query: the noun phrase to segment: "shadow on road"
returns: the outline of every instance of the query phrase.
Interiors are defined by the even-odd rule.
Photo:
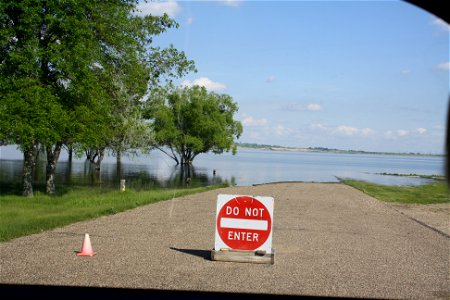
[[[195,256],[200,257],[206,260],[211,260],[211,250],[207,250],[191,249],[183,249],[172,247],[169,248],[172,250],[174,250],[183,253],[189,254]]]

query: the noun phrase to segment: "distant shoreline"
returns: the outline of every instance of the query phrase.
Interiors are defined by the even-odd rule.
[[[375,155],[410,156],[422,156],[441,157],[445,157],[445,154],[430,154],[418,153],[386,152],[367,151],[357,150],[352,150],[332,149],[321,147],[310,147],[306,148],[292,147],[286,147],[275,145],[247,144],[249,143],[236,143],[237,146],[242,149],[253,149],[269,151],[299,152],[324,153],[349,154],[368,154]]]
[[[352,154],[362,154],[379,155],[402,156],[412,156],[435,157],[445,157],[445,154],[431,154],[417,153],[383,152],[370,151],[354,150],[350,150],[332,149],[321,147],[311,147],[307,148],[293,147],[287,147],[276,145],[253,144],[247,143],[236,143],[237,147],[241,149],[253,149],[269,151],[299,152],[320,153]],[[1,151],[3,147],[11,147],[17,145],[4,145],[0,147],[0,159],[2,159],[2,151]],[[20,156],[13,159],[24,159],[21,154]],[[20,151],[14,148],[14,153],[20,153]]]

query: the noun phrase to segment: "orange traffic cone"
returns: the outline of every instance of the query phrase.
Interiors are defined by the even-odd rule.
[[[89,234],[87,233],[86,232],[85,237],[83,243],[82,248],[80,252],[77,252],[77,256],[94,256],[96,253],[93,252],[90,240]]]

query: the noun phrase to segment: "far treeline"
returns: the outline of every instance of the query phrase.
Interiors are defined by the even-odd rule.
[[[44,151],[47,157],[46,178],[46,193],[55,194],[55,169],[61,150],[67,148],[70,155],[85,156],[99,169],[106,150],[110,151],[119,158],[123,153],[137,149],[143,152],[156,148],[168,154],[178,164],[190,164],[199,153],[210,152],[236,151],[234,140],[242,134],[242,124],[233,118],[238,108],[230,96],[211,92],[201,87],[175,87],[172,81],[196,70],[194,62],[172,46],[163,49],[153,44],[154,37],[179,26],[175,21],[167,16],[139,15],[136,0],[110,1],[96,0],[28,1],[2,0],[0,7],[0,145],[17,144],[24,155],[23,182],[23,196],[33,196],[32,174],[39,151]]]

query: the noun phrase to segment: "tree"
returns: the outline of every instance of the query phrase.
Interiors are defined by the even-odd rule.
[[[39,144],[44,144],[47,154],[47,193],[55,193],[54,173],[61,149],[64,144],[76,145],[86,149],[96,149],[100,155],[127,128],[142,128],[143,122],[135,107],[139,107],[141,98],[165,76],[179,76],[193,69],[193,62],[187,60],[184,54],[171,47],[164,49],[152,46],[152,37],[179,25],[166,15],[161,17],[153,16],[139,17],[135,13],[137,1],[68,0],[56,1],[34,0],[27,1],[5,0],[0,3],[0,140],[19,145],[24,154],[24,195],[32,196],[32,170],[36,160],[35,153]],[[130,118],[125,117],[131,111]]]
[[[181,88],[175,88],[168,86],[167,88],[155,89],[151,95],[149,102],[148,113],[154,133],[156,147],[173,159],[177,164],[191,164],[197,155],[211,151],[216,154],[232,150],[234,155],[237,150],[233,140],[239,138],[243,131],[241,123],[233,119],[234,113],[238,111],[238,107],[229,95],[209,92],[203,87],[198,86]]]

